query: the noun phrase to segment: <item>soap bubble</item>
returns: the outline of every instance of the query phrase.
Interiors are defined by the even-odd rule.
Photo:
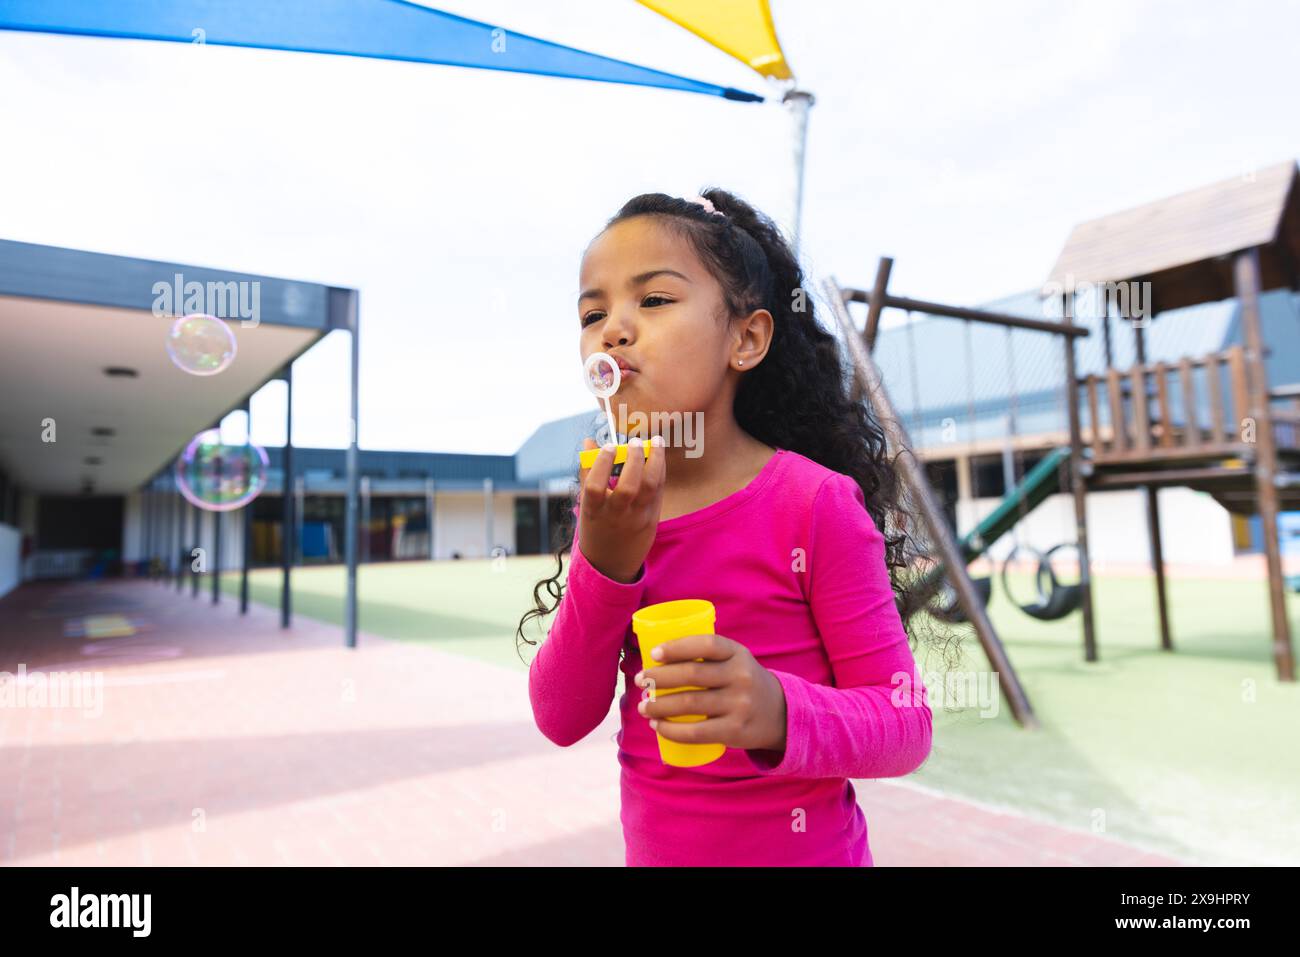
[[[268,458],[264,449],[251,443],[240,445],[222,444],[220,430],[210,429],[196,436],[185,449],[176,466],[176,480],[178,489],[187,500],[199,508],[211,511],[228,511],[240,508],[252,501],[267,485]]]
[[[588,388],[599,398],[607,398],[616,392],[621,381],[621,371],[612,357],[602,351],[590,355],[585,362],[584,367],[586,372]]]
[[[219,318],[205,314],[192,314],[175,319],[171,326],[166,341],[167,352],[174,364],[187,373],[202,376],[215,375],[225,370],[234,359],[236,350],[236,338],[229,326]]]

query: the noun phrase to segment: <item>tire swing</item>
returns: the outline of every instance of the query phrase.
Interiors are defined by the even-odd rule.
[[[1062,584],[1057,577],[1051,564],[1051,556],[1060,549],[1077,547],[1071,543],[1061,543],[1042,553],[1026,545],[1016,545],[1004,559],[1001,574],[1003,588],[1009,599],[1024,613],[1038,620],[1047,621],[1059,620],[1079,609],[1082,597],[1081,584]],[[1027,551],[1038,557],[1035,579],[1037,600],[1025,604],[1017,600],[1008,582],[1008,572],[1016,553]]]
[[[1024,613],[1038,620],[1051,621],[1062,619],[1079,608],[1082,600],[1081,584],[1062,584],[1057,577],[1051,564],[1051,556],[1062,548],[1078,548],[1072,543],[1060,543],[1043,553],[1017,540],[1003,562],[1001,577],[1003,589],[1011,601]],[[1026,603],[1017,601],[1008,584],[1008,569],[1016,554],[1021,551],[1027,551],[1038,557],[1034,579],[1038,600]],[[1009,326],[1006,331],[1007,362],[1010,384],[1009,433],[1013,440],[1018,436],[1018,392],[1015,375],[1016,369],[1012,337],[1012,331]],[[1024,453],[1022,447],[1015,450],[1012,472],[1014,483],[1017,487],[1025,474]],[[1027,514],[1023,499],[1020,503],[1020,516],[1022,523]]]

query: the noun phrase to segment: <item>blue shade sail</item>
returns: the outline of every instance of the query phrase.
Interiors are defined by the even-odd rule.
[[[759,103],[762,96],[655,70],[576,49],[401,0],[0,0],[0,29],[259,48],[419,62],[664,88]]]

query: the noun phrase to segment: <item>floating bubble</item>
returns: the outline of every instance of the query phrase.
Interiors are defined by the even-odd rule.
[[[196,436],[185,449],[176,466],[176,480],[178,489],[187,500],[199,508],[211,511],[228,511],[243,507],[257,497],[267,485],[268,458],[264,449],[252,443],[238,445],[222,443],[219,429],[210,429]]]
[[[234,359],[236,351],[236,338],[229,326],[219,318],[205,314],[192,314],[175,319],[171,326],[165,343],[169,357],[178,368],[193,375],[206,376],[218,374],[226,369]]]

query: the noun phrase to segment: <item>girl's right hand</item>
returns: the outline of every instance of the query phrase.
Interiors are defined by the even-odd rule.
[[[602,449],[590,469],[580,469],[581,488],[578,531],[579,545],[583,555],[594,568],[615,581],[628,584],[635,579],[654,541],[661,510],[666,465],[663,447],[653,445],[647,460],[638,441],[632,441],[615,488],[611,489],[609,484],[614,464],[614,451]],[[593,439],[584,440],[584,450],[599,447]]]

